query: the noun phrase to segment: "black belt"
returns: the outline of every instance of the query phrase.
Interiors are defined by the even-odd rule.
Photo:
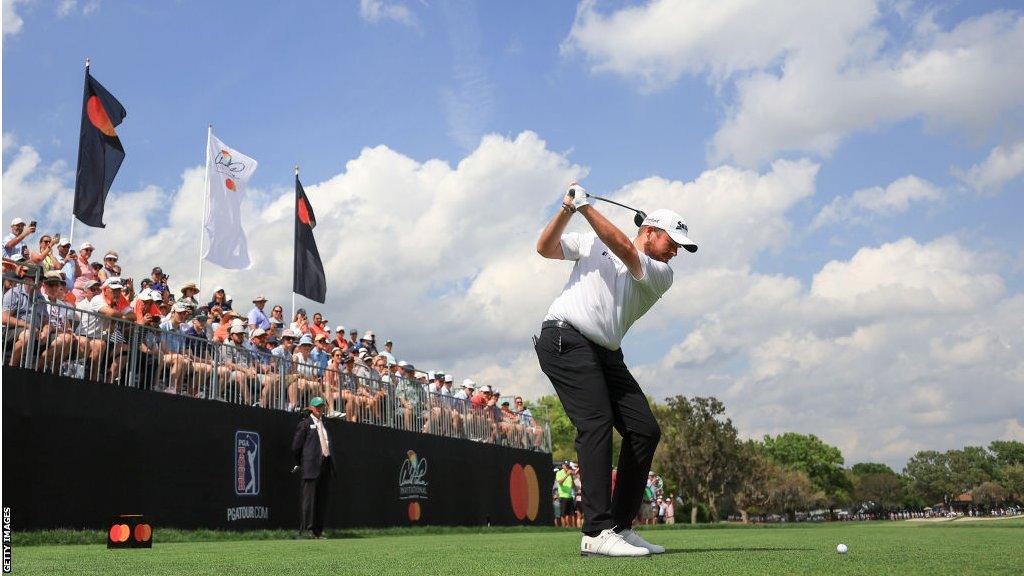
[[[576,327],[569,323],[564,321],[558,320],[547,320],[542,322],[542,328],[549,328],[553,327],[570,329],[579,333],[580,332]]]

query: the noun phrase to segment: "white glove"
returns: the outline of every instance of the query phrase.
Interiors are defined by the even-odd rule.
[[[581,208],[589,204],[586,191],[583,187],[576,183],[573,183],[569,188],[568,193],[573,194],[572,203],[573,208],[578,211]]]

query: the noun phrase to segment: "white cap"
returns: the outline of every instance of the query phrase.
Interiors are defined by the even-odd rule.
[[[11,226],[24,225],[25,221],[21,218],[17,217],[12,220],[11,225]]]
[[[245,326],[245,322],[240,318],[233,318],[231,322],[231,327],[233,328],[237,326]]]
[[[80,245],[79,251],[83,251],[87,249],[94,249],[94,246],[89,242],[84,242],[84,243]]]
[[[265,330],[261,328],[258,328],[254,329],[251,335],[252,339],[266,334]]]
[[[108,278],[103,282],[102,286],[111,288],[112,289],[122,289],[123,287],[120,277],[112,277],[114,276]]]
[[[444,381],[447,383],[452,383],[453,381],[453,376],[450,374],[446,374],[444,377]]]
[[[463,380],[462,386],[467,388],[474,389],[476,388],[476,383],[472,380],[468,378],[467,378]]]
[[[429,380],[434,380],[434,371],[428,371],[427,376]]]
[[[345,331],[345,327],[341,325],[338,325],[335,329],[336,332],[340,334],[343,334]]]
[[[68,246],[71,244],[70,239],[65,237],[66,238],[62,238],[58,243],[58,246]]]
[[[242,325],[233,325],[230,330],[230,334],[243,334],[246,332],[246,328]]]
[[[222,286],[218,286],[213,290],[214,294],[215,292],[224,291],[224,289]]]
[[[148,289],[144,289],[139,293],[138,300],[143,301],[152,301],[152,291]]]
[[[485,385],[478,389],[482,392],[484,392],[488,393],[492,391],[491,387],[489,385]]]
[[[375,338],[375,334],[371,329],[364,334],[364,339],[371,339],[371,340]]]
[[[658,209],[651,213],[643,220],[642,225],[655,227],[666,231],[673,240],[691,253],[696,252],[698,248],[697,244],[688,237],[688,228],[681,216],[672,210],[664,209]]]

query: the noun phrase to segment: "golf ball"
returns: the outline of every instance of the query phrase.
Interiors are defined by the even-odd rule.
[[[837,545],[836,550],[839,554],[846,554],[848,550],[848,549],[847,545],[841,543]]]

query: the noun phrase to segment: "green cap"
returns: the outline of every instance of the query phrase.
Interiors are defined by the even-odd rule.
[[[325,403],[322,397],[316,396],[311,399],[309,403],[310,406],[317,407],[323,406]]]

